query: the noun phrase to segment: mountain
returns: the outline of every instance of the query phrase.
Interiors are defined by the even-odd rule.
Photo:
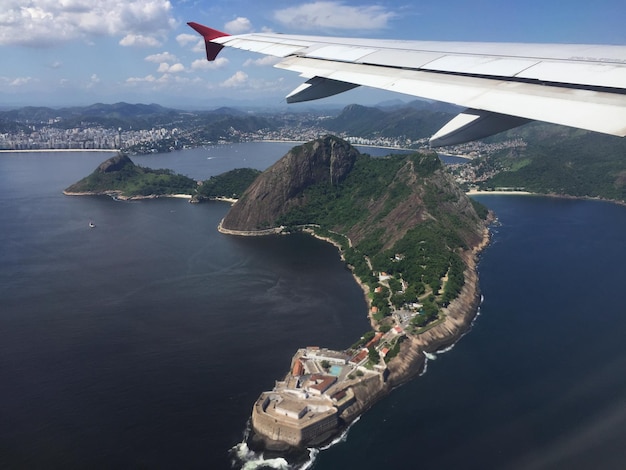
[[[267,229],[275,226],[278,219],[294,207],[301,205],[300,197],[308,187],[324,182],[334,185],[344,180],[360,152],[342,140],[328,137],[295,147],[257,178],[232,208],[222,222],[222,227],[231,230],[249,231]]]
[[[522,139],[527,145],[499,151],[492,155],[475,160],[471,164],[484,174],[497,173],[482,184],[483,188],[513,187],[520,188],[539,193],[565,195],[580,197],[597,197],[626,202],[626,139],[607,135],[543,123],[533,123],[489,139],[493,142],[506,139]]]
[[[464,271],[470,262],[472,250],[484,241],[486,210],[466,196],[443,166],[436,154],[429,152],[376,158],[361,154],[346,142],[333,136],[327,136],[294,148],[257,178],[222,220],[219,228],[225,233],[251,235],[312,228],[318,235],[332,239],[340,246],[344,257],[361,281],[374,289],[379,284],[374,272],[386,272],[404,281],[405,290],[397,283],[390,294],[379,299],[377,322],[388,322],[389,303],[400,306],[408,302],[429,302],[431,315],[419,318],[429,321],[437,317],[439,310],[457,296],[464,283]]]
[[[481,223],[471,202],[452,179],[434,153],[421,153],[375,158],[361,154],[347,142],[333,136],[326,136],[293,149],[258,177],[224,218],[222,225],[224,229],[244,231],[262,230],[275,227],[279,222],[290,225],[312,223],[322,224],[347,235],[357,244],[370,234],[385,229],[381,238],[384,247],[389,247],[415,225],[430,220],[437,220],[440,225],[464,227],[457,235],[468,245],[475,243],[477,234],[482,233]]]
[[[355,105],[346,106],[338,116],[324,122],[325,126],[332,131],[338,133],[346,133],[350,135],[364,137],[394,137],[403,136],[414,140],[429,137],[453,117],[451,112],[442,110],[437,106],[422,102],[415,102],[400,108],[389,108],[385,109]]]

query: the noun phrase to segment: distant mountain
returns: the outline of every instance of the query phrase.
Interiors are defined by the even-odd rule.
[[[221,107],[216,109],[208,111],[202,113],[217,115],[243,116],[250,114],[248,113],[243,111],[235,108],[229,107]]]
[[[132,104],[121,102],[113,104],[105,104],[99,103],[84,107],[51,108],[47,107],[26,107],[0,112],[0,120],[32,124],[46,124],[53,123],[56,127],[69,128],[87,125],[98,125],[110,128],[121,127],[138,129],[151,127],[156,124],[170,123],[181,115],[180,111],[168,108],[155,104]]]
[[[533,192],[581,197],[599,197],[615,200],[626,201],[626,139],[592,132],[544,123],[533,123],[492,138],[488,141],[495,142],[507,139],[521,138],[526,142],[526,146],[503,150],[488,157],[475,160],[471,163],[482,172],[496,171],[498,173],[481,185],[486,188],[507,187],[523,188]]]
[[[364,137],[398,137],[403,136],[414,140],[429,137],[453,117],[453,113],[441,111],[427,103],[423,105],[411,105],[395,109],[382,109],[375,107],[367,107],[359,105],[349,105],[335,118],[325,121],[325,126],[331,131],[337,133],[346,133],[350,135]]]

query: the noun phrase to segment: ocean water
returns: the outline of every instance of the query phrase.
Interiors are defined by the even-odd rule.
[[[231,468],[232,448],[242,441],[252,405],[258,394],[284,375],[296,348],[309,345],[343,348],[368,329],[363,295],[331,246],[306,236],[243,238],[223,236],[214,229],[229,207],[223,203],[192,204],[170,199],[118,203],[108,198],[62,196],[62,189],[92,171],[107,155],[87,153],[0,154],[0,468]],[[429,362],[427,373],[380,401],[353,426],[344,441],[316,454],[314,469],[361,468],[559,468],[621,468],[626,458],[626,373],[625,319],[626,208],[602,202],[492,195],[478,198],[498,213],[501,224],[493,228],[493,242],[481,257],[480,272],[484,301],[472,331],[448,352]],[[288,150],[291,144],[241,144],[132,158],[140,165],[169,168],[200,179],[240,166],[266,168]]]

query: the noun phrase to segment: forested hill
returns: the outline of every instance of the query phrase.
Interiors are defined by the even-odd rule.
[[[548,194],[569,195],[579,197],[598,197],[626,202],[626,138],[622,138],[542,123],[536,123],[513,130],[500,138],[521,137],[527,143],[526,147],[521,147],[496,153],[486,159],[479,159],[471,163],[485,171],[502,170],[482,184],[483,188],[489,189],[505,187],[510,188],[522,188],[529,191]]]
[[[125,198],[182,194],[193,196],[192,202],[198,202],[206,200],[226,198],[238,198],[259,174],[259,170],[245,168],[241,169],[234,169],[216,176],[212,176],[206,181],[199,183],[186,176],[175,173],[168,169],[152,169],[135,165],[129,157],[121,153],[108,159],[102,163],[89,175],[65,189],[64,194],[102,195],[100,194],[114,195]]]
[[[480,243],[484,235],[484,222],[478,214],[477,207],[484,217],[486,212],[466,196],[446,170],[435,153],[421,153],[374,158],[360,153],[346,142],[331,135],[295,148],[259,176],[231,209],[220,225],[223,231],[248,235],[281,226],[294,231],[305,225],[314,226],[318,234],[334,238],[342,247],[345,258],[362,280],[376,287],[378,279],[372,277],[372,272],[385,271],[404,281],[412,287],[403,293],[397,285],[391,288],[397,306],[429,296],[430,302],[443,305],[456,296],[463,284],[463,253]],[[380,306],[382,316],[389,312],[386,300]],[[444,276],[448,278],[444,292],[439,292]]]
[[[152,196],[176,194],[195,194],[197,183],[191,178],[174,173],[170,170],[166,169],[155,170],[138,166],[133,163],[125,154],[119,154],[102,163],[91,174],[65,189],[64,194],[107,194],[116,193],[123,197]]]

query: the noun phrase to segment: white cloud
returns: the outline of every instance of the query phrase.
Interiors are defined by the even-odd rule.
[[[168,52],[163,52],[163,53],[148,55],[150,56],[145,57],[145,61],[157,63],[167,62],[169,63],[178,61],[178,58],[174,55]]]
[[[138,35],[134,34],[127,35],[119,41],[119,44],[123,46],[154,47],[159,46],[162,44],[160,40],[155,37],[151,36]]]
[[[346,5],[341,2],[333,1],[318,1],[276,11],[274,15],[275,20],[286,26],[302,30],[331,29],[379,29],[386,28],[390,20],[398,15],[378,5],[366,5],[356,6]]]
[[[20,77],[16,78],[11,81],[10,81],[9,85],[14,87],[18,87],[26,85],[30,83],[38,81],[38,80],[32,77],[28,76],[29,77]]]
[[[159,65],[159,67],[157,71],[160,73],[178,73],[182,72],[186,69],[185,68],[181,63],[177,63],[173,65],[169,65],[168,63],[164,62]]]
[[[196,34],[180,34],[176,36],[176,40],[181,46],[185,46],[190,43],[194,43],[198,41],[199,36]]]
[[[272,66],[277,63],[282,59],[278,57],[269,56],[265,56],[257,59],[247,59],[243,64],[245,67],[250,66]]]
[[[224,27],[226,32],[234,34],[239,34],[246,33],[252,30],[252,25],[249,19],[242,17],[237,17],[236,19],[226,23]]]
[[[191,65],[191,70],[213,70],[222,68],[226,66],[229,62],[228,58],[219,57],[214,61],[210,62],[205,59],[198,59],[193,61]]]
[[[101,82],[101,80],[96,73],[92,74],[89,81],[86,85],[86,88],[91,88],[97,85]]]
[[[152,83],[157,81],[157,79],[152,75],[148,75],[144,77],[129,77],[126,81],[126,83],[131,84]]]
[[[198,53],[205,53],[206,51],[204,40],[201,39],[196,43],[192,49],[193,52]]]
[[[121,45],[158,45],[176,25],[172,10],[172,6],[169,0],[100,0],[96,2],[88,0],[3,0],[0,12],[0,45],[22,45],[38,47],[45,47],[71,40],[80,39],[87,41],[94,36],[103,36],[122,37]]]
[[[237,71],[235,74],[220,84],[220,86],[228,88],[233,88],[241,86],[246,83],[248,79],[248,75],[241,71]]]
[[[180,63],[176,63],[169,67],[168,73],[180,73],[185,71],[185,69],[184,65]]]

